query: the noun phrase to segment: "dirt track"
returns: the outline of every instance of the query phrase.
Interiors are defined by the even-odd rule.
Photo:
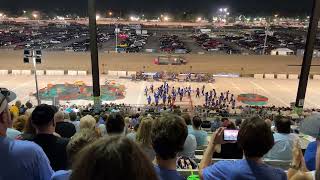
[[[194,72],[200,72],[219,73],[224,72],[245,74],[264,73],[300,73],[300,66],[287,66],[290,65],[301,65],[302,61],[302,57],[292,56],[230,56],[196,55],[184,55],[188,61],[187,65],[175,66],[161,66],[153,64],[153,60],[159,55],[155,54],[127,54],[105,53],[101,52],[99,55],[100,71],[102,73],[108,70],[141,71],[139,70],[152,71],[163,71],[186,72],[191,70]],[[84,70],[91,71],[90,62],[90,53],[58,52],[43,52],[43,57],[42,64],[38,65],[38,69],[71,70]],[[32,65],[30,64],[24,64],[22,59],[23,55],[23,51],[4,50],[0,50],[0,69],[6,69],[10,70],[15,69],[31,69]],[[311,74],[320,74],[320,66],[311,67]],[[312,65],[320,65],[320,59],[314,59]]]

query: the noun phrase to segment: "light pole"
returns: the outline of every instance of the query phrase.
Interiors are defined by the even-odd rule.
[[[24,60],[23,58],[24,63],[29,63],[29,58],[32,58],[33,64],[34,73],[36,88],[36,96],[38,105],[42,104],[41,103],[41,100],[40,100],[38,84],[37,75],[37,71],[36,64],[41,64],[41,59],[42,53],[40,49],[25,49],[24,52]]]
[[[262,55],[265,55],[266,48],[268,33],[268,29],[269,31],[268,25],[266,28],[265,35],[264,44],[263,48]]]
[[[115,44],[116,42],[115,47],[115,51],[118,52],[118,46],[117,48],[118,42],[118,36],[119,30],[118,25],[116,21],[117,20],[114,20],[115,28],[115,39],[116,37],[115,41],[116,39]]]

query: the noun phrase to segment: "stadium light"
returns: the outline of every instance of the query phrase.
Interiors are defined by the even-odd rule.
[[[109,11],[108,15],[111,16],[113,15],[112,11]]]
[[[223,12],[223,8],[220,8],[219,11],[222,12]]]
[[[38,15],[34,13],[34,14],[31,15],[36,19],[37,17],[38,19]]]
[[[0,13],[0,17],[3,17],[5,15],[2,13]]]
[[[199,17],[197,18],[197,22],[199,22],[203,20],[201,19],[203,18]]]
[[[226,8],[224,8],[223,11],[226,12],[229,10]]]
[[[169,21],[169,17],[168,16],[164,16],[164,21]]]
[[[100,19],[100,15],[98,13],[96,16],[96,20]]]
[[[23,10],[23,14],[26,14],[27,11],[25,10]]]

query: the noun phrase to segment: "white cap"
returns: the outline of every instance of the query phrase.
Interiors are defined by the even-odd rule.
[[[16,94],[14,92],[7,90],[9,89],[4,88],[0,88],[0,113],[2,113],[5,109],[7,107],[8,103],[14,100],[15,98],[16,100]]]

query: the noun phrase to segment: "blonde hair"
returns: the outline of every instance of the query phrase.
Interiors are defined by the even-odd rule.
[[[147,117],[142,119],[137,132],[136,136],[136,140],[139,144],[147,146],[151,146],[152,142],[151,139],[151,135],[153,120],[151,117]]]
[[[29,117],[25,115],[22,115],[18,117],[19,118],[14,119],[13,124],[13,128],[21,132],[23,131],[25,127]]]
[[[95,129],[96,123],[96,122],[95,118],[90,115],[87,115],[83,117],[80,119],[80,129],[88,128],[89,129]]]
[[[64,113],[61,111],[59,111],[54,114],[54,118],[55,122],[59,122],[64,120]]]

